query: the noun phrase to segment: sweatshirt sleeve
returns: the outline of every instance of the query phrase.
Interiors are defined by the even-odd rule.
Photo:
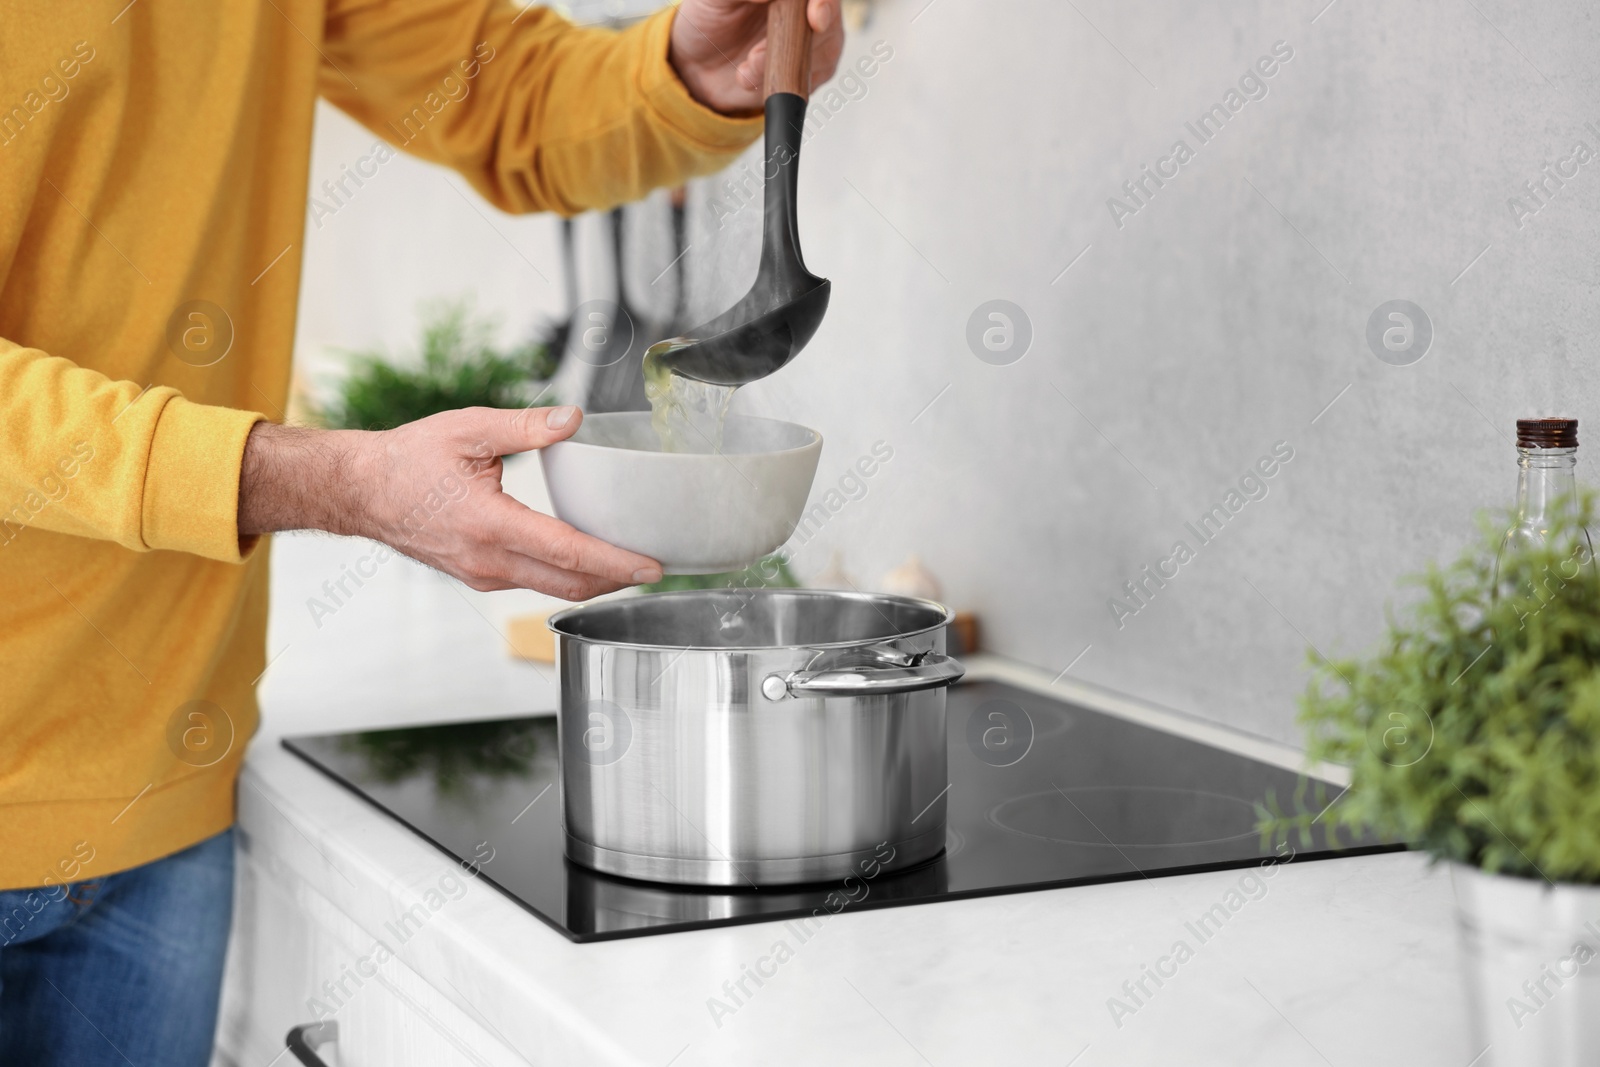
[[[762,117],[728,118],[694,101],[667,61],[669,37],[677,9],[670,7],[622,32],[578,27],[545,7],[520,8],[504,0],[330,0],[318,88],[323,96],[391,143],[417,156],[455,168],[489,201],[507,212],[554,211],[569,215],[637,199],[651,189],[722,168],[760,134]]]
[[[0,510],[0,544],[8,543],[31,527],[116,542],[133,550],[172,549],[226,562],[239,562],[254,544],[254,538],[241,545],[237,530],[239,477],[246,438],[262,414],[190,402],[169,386],[142,390],[132,382],[115,380],[62,358],[0,339]]]

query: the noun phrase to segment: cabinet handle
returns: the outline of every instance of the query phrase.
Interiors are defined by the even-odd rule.
[[[288,1049],[304,1067],[328,1067],[327,1063],[315,1051],[325,1045],[337,1043],[338,1031],[337,1022],[332,1020],[299,1025],[294,1027],[287,1033],[286,1044]]]

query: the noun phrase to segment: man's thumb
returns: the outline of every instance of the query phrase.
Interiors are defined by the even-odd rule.
[[[508,455],[539,449],[571,436],[582,423],[582,411],[576,407],[568,405],[559,407],[510,409],[476,408],[462,411],[473,416],[471,424],[462,428],[477,442],[481,442],[498,455]]]

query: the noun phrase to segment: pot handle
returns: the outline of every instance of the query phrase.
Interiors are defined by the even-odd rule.
[[[770,700],[781,700],[788,696],[839,697],[869,696],[911,692],[947,686],[962,678],[966,669],[957,660],[936,652],[927,652],[902,665],[864,665],[838,669],[792,671],[769,674],[762,682],[761,691]]]

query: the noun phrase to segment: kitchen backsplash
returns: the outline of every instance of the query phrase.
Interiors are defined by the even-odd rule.
[[[1372,645],[1399,577],[1460,548],[1479,509],[1507,505],[1514,486],[1513,419],[1528,414],[1590,415],[1599,309],[1600,171],[1600,70],[1568,27],[1597,17],[1579,0],[1528,8],[1350,0],[1220,5],[877,0],[866,28],[850,39],[841,78],[814,99],[801,180],[801,228],[808,264],[833,281],[832,309],[814,343],[788,370],[739,394],[734,409],[799,421],[824,433],[816,496],[879,441],[895,456],[793,553],[798,573],[819,573],[833,554],[866,586],[914,553],[938,576],[952,605],[979,613],[990,650],[1269,737],[1291,741],[1308,645],[1331,655]],[[419,299],[472,292],[519,337],[564,308],[556,223],[549,218],[511,219],[470,201],[460,180],[402,156],[347,205],[308,224],[299,360],[311,380],[337,369],[333,348],[410,342]],[[740,295],[754,273],[761,202],[753,155],[689,191],[689,306],[710,315]],[[630,211],[629,291],[645,307],[671,308],[670,231],[663,194]],[[320,113],[312,187],[371,150],[373,136],[327,108]],[[611,296],[601,220],[579,221],[584,296]]]

